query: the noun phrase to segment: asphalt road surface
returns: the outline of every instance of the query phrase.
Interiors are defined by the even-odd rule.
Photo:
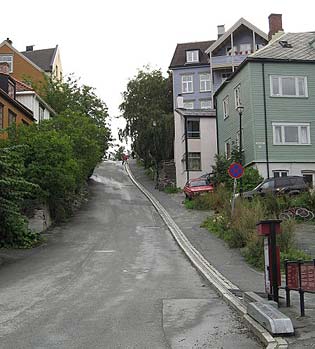
[[[161,219],[144,195],[132,184],[120,162],[103,162],[95,172],[90,183],[90,198],[70,221],[49,231],[47,243],[25,258],[0,267],[0,348],[24,349],[29,348],[223,348],[260,348],[253,336],[240,322],[235,314],[215,293],[191,265],[175,242]]]

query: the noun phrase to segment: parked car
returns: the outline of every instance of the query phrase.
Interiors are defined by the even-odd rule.
[[[305,180],[302,176],[286,176],[284,177],[279,177],[266,179],[261,183],[257,187],[251,191],[247,191],[242,194],[244,198],[252,199],[255,195],[264,196],[269,193],[274,194],[286,194],[290,196],[296,195],[306,191],[310,189]]]
[[[183,191],[184,191],[186,198],[191,199],[194,197],[203,193],[209,192],[213,192],[214,188],[213,186],[207,178],[194,178],[196,179],[192,179],[186,183],[186,184]]]

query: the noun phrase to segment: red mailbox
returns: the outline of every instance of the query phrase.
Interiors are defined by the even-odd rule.
[[[265,268],[265,289],[269,299],[271,295],[273,300],[279,304],[279,286],[281,285],[280,264],[280,252],[279,248],[276,244],[276,235],[281,233],[281,220],[273,219],[268,220],[262,220],[257,223],[257,231],[259,236],[264,236],[264,246]]]
[[[281,220],[273,219],[271,220],[264,220],[260,221],[256,224],[257,228],[258,235],[263,236],[269,236],[271,233],[271,226],[274,225],[274,227],[276,234],[280,234],[281,232],[281,224],[280,226]]]

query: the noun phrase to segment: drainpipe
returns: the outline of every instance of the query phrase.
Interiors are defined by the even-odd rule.
[[[186,171],[187,181],[189,181],[189,173],[188,156],[188,140],[187,123],[187,116],[184,116],[185,126],[185,157],[186,167]]]
[[[268,180],[270,178],[269,163],[269,157],[268,142],[267,119],[266,102],[266,98],[265,79],[265,66],[263,62],[262,65],[262,72],[263,90],[264,109],[264,114],[265,132],[265,141],[266,159],[267,172],[267,176]]]

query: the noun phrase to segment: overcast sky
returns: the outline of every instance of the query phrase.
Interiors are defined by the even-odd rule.
[[[149,64],[166,72],[169,65],[177,43],[217,39],[217,25],[224,24],[227,31],[239,18],[243,17],[268,34],[268,17],[270,13],[282,13],[283,27],[286,32],[315,31],[314,9],[315,3],[311,0],[294,1],[290,0],[239,1],[231,0],[220,1],[208,0],[161,0],[157,1],[147,0],[57,0],[53,1],[39,0],[14,0],[14,6],[8,2],[6,10],[2,9],[0,26],[3,40],[9,37],[13,42],[13,46],[21,51],[28,45],[35,45],[34,49],[53,48],[57,43],[60,47],[64,73],[72,73],[81,78],[82,83],[95,87],[97,93],[107,104],[111,118],[119,115],[118,107],[121,102],[121,93],[125,90],[128,79],[133,77],[142,66]],[[112,120],[113,128],[123,125],[121,121]]]

